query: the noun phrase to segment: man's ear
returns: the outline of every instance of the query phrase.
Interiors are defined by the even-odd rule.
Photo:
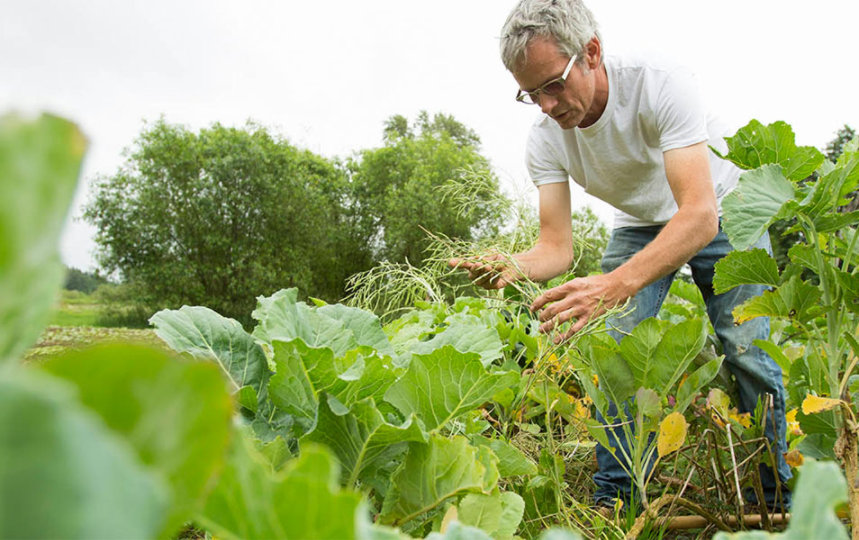
[[[601,64],[602,58],[602,52],[601,43],[598,37],[594,36],[585,46],[585,56],[586,66],[590,69],[596,69]]]

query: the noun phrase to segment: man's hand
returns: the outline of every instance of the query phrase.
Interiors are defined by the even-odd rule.
[[[521,273],[510,265],[508,260],[500,254],[483,256],[475,259],[468,259],[454,258],[449,260],[449,266],[467,270],[469,278],[474,284],[487,289],[500,289],[522,278]]]
[[[549,333],[565,322],[575,320],[566,332],[556,335],[553,341],[557,344],[566,340],[583,328],[590,319],[600,316],[609,309],[622,304],[637,292],[626,284],[614,273],[610,273],[574,279],[547,291],[533,301],[531,311],[539,311],[540,332]]]

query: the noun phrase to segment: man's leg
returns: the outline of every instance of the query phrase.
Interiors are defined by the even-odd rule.
[[[607,321],[611,334],[618,342],[641,321],[657,314],[674,278],[673,274],[663,278],[641,290],[629,303],[631,310],[621,317],[612,317]],[[610,504],[619,497],[629,502],[632,489],[631,479],[617,460],[623,459],[620,450],[616,451],[617,459],[604,446],[599,445],[595,448],[599,470],[594,476],[594,481],[597,487],[593,497],[596,504]],[[661,227],[632,227],[616,229],[613,231],[602,260],[602,269],[604,273],[610,272],[621,265],[647,245],[658,233]],[[607,430],[610,446],[617,449],[621,447],[628,453],[629,447],[621,428]],[[616,411],[615,404],[611,404],[609,413]],[[599,422],[606,423],[605,419],[598,414]]]
[[[741,286],[719,295],[713,293],[714,264],[733,249],[724,233],[720,231],[716,238],[689,262],[696,283],[702,292],[713,327],[723,346],[727,366],[736,379],[740,398],[739,412],[753,412],[759,399],[763,400],[772,395],[773,405],[766,421],[766,434],[770,441],[776,441],[772,449],[777,459],[777,466],[786,503],[789,503],[789,494],[783,483],[791,477],[790,469],[782,456],[786,451],[785,391],[780,367],[762,350],[752,343],[757,339],[769,339],[769,320],[765,317],[759,317],[735,326],[732,313],[733,309],[747,300],[764,293],[764,286]],[[775,508],[776,482],[771,468],[762,466],[761,471],[766,503]],[[754,246],[771,252],[769,237],[765,234]]]

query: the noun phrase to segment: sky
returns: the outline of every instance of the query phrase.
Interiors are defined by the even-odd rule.
[[[64,263],[85,270],[94,269],[94,229],[78,218],[97,177],[113,174],[124,162],[123,150],[130,147],[147,122],[163,119],[195,130],[217,123],[238,127],[251,119],[288,139],[293,144],[328,157],[346,157],[360,150],[381,146],[384,120],[397,113],[414,120],[420,110],[450,114],[480,135],[483,154],[488,157],[508,194],[535,199],[536,190],[529,181],[523,159],[528,129],[540,112],[513,100],[518,86],[500,62],[498,47],[500,28],[517,0],[331,0],[327,2],[192,0],[0,0],[0,112],[53,112],[77,122],[90,141],[81,181],[60,245]],[[723,0],[717,3],[682,0],[591,0],[588,4],[597,18],[606,54],[657,54],[690,67],[697,75],[706,103],[734,129],[754,118],[766,123],[784,119],[794,127],[798,143],[822,148],[845,123],[859,129],[858,71],[855,67],[855,21],[859,19],[859,2],[822,0],[811,3],[792,0]],[[610,225],[611,209],[574,188],[574,206],[590,205]]]

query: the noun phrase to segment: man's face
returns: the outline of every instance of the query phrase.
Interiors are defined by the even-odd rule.
[[[564,129],[589,126],[598,119],[602,111],[594,102],[596,68],[598,64],[589,52],[590,45],[581,54],[566,77],[564,90],[559,94],[553,96],[541,91],[539,95],[539,105],[544,113],[550,116]],[[523,91],[533,91],[550,81],[562,75],[570,60],[569,56],[562,55],[554,39],[538,37],[531,40],[527,47],[527,59],[513,72],[513,76]]]

